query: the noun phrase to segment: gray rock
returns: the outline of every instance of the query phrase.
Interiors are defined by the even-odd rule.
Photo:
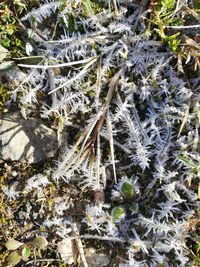
[[[9,51],[1,45],[0,46],[0,62],[4,60],[9,53]]]
[[[29,163],[38,163],[46,160],[47,158],[54,157],[57,151],[57,140],[56,135],[53,130],[44,125],[42,121],[38,119],[28,119],[26,120],[17,113],[10,113],[2,116],[0,123],[0,156],[3,160],[20,161],[26,161]]]
[[[93,248],[89,248],[85,249],[85,256],[88,266],[89,267],[101,267],[108,266],[110,262],[110,258],[106,254],[102,253],[97,253],[95,249]]]
[[[9,66],[9,67],[2,70],[0,68],[0,81],[1,85],[9,89],[10,90],[14,89],[20,85],[24,80],[27,76],[27,74],[22,71],[21,71],[19,67],[15,65],[14,65]]]

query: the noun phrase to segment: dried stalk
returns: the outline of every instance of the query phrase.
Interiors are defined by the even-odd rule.
[[[76,237],[75,241],[80,257],[84,267],[88,267],[88,266],[84,253],[84,251],[81,239],[79,236],[78,228],[77,227],[75,223],[73,223],[72,225],[71,223],[71,228],[74,236]]]

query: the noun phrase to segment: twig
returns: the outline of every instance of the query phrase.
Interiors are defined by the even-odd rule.
[[[67,238],[68,239],[73,240],[78,238],[89,239],[95,239],[104,241],[119,242],[126,243],[127,241],[127,240],[114,237],[107,236],[103,236],[89,235],[90,234],[86,235],[75,236]]]
[[[63,260],[57,259],[37,259],[29,261],[24,265],[28,265],[33,263],[42,262],[55,262],[53,261],[59,262],[63,262]]]
[[[74,236],[76,236],[75,243],[76,241],[76,245],[80,255],[80,257],[84,267],[88,267],[88,266],[84,253],[84,251],[81,239],[79,235],[78,229],[75,223],[74,222],[71,226],[72,231]]]
[[[100,143],[100,133],[98,133],[97,138],[97,154],[96,158],[97,164],[97,171],[96,176],[97,184],[97,188],[100,188],[100,178],[99,180],[100,176],[100,166],[101,158]]]
[[[187,29],[196,28],[200,28],[200,24],[196,25],[189,25],[183,26],[185,25],[173,26],[165,26],[165,28],[174,29],[181,29],[179,30],[184,29],[182,30]]]

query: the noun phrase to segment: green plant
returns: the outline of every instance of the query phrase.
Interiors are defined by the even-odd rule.
[[[6,102],[7,101],[10,99],[10,96],[8,92],[8,89],[4,88],[5,87],[0,86],[0,114],[3,110]]]
[[[115,222],[119,222],[120,221],[124,218],[125,214],[125,211],[123,207],[121,206],[113,208],[112,213],[113,218]]]
[[[5,246],[10,253],[9,254],[7,258],[7,265],[11,267],[16,265],[21,261],[28,261],[29,257],[31,257],[33,254],[35,257],[36,253],[36,249],[37,250],[39,255],[41,254],[40,250],[43,250],[48,244],[47,239],[41,236],[37,236],[33,241],[22,243],[14,239],[12,239],[8,240],[5,244]]]
[[[133,198],[135,194],[135,190],[133,186],[134,185],[132,185],[128,182],[125,181],[121,186],[120,191],[124,198],[125,197],[127,199],[131,199]]]
[[[162,1],[158,1],[155,7],[152,17],[152,23],[157,26],[156,31],[163,42],[168,45],[173,52],[177,52],[179,51],[180,39],[177,37],[181,34],[179,32],[171,35],[170,31],[166,32],[166,26],[173,25],[182,25],[183,23],[182,19],[178,18],[175,15],[174,17],[173,13],[176,6],[175,3],[177,2],[173,0],[166,0]]]
[[[193,0],[192,3],[193,1],[193,5],[194,9],[200,9],[200,4],[199,0]]]
[[[15,31],[16,29],[16,24],[15,26],[16,20],[12,15],[12,13],[10,9],[9,9],[7,5],[3,6],[2,7],[3,3],[0,7],[4,9],[1,9],[2,16],[1,17],[0,34],[1,44],[6,48],[10,47],[11,43],[11,37]]]
[[[20,1],[16,1],[7,4],[4,2],[0,4],[0,15],[1,13],[0,22],[0,42],[2,46],[10,50],[15,56],[20,55],[22,50],[23,50],[23,42],[19,34],[21,30],[20,29],[17,16],[21,14],[22,12],[26,10],[26,5]]]
[[[195,215],[196,186],[199,175],[199,120],[192,110],[194,105],[199,109],[199,79],[190,79],[190,86],[186,77],[178,72],[176,62],[179,55],[179,42],[180,34],[169,29],[181,23],[176,12],[175,1],[159,1],[154,11],[157,16],[151,18],[158,33],[146,34],[144,22],[145,14],[141,12],[141,7],[129,6],[132,1],[114,0],[107,2],[110,7],[105,4],[103,11],[95,15],[92,1],[75,0],[63,2],[67,5],[61,9],[61,1],[47,1],[37,9],[32,10],[21,19],[21,23],[25,26],[29,24],[35,55],[39,62],[19,62],[18,66],[30,69],[28,77],[15,91],[21,105],[27,115],[33,116],[27,109],[27,102],[38,115],[51,121],[55,119],[58,133],[59,151],[57,162],[53,161],[49,170],[25,179],[18,177],[24,187],[14,188],[5,183],[2,196],[12,208],[11,215],[20,201],[20,208],[16,213],[17,221],[31,226],[19,236],[20,226],[16,234],[10,233],[8,215],[3,241],[17,236],[21,242],[26,242],[9,257],[19,259],[32,257],[33,248],[26,241],[34,235],[33,229],[44,232],[44,236],[48,236],[53,252],[48,251],[45,256],[55,258],[55,245],[59,239],[67,239],[80,244],[82,239],[86,246],[94,245],[93,239],[101,240],[97,247],[102,248],[103,242],[120,242],[120,254],[115,250],[116,258],[125,257],[123,262],[112,261],[110,265],[120,265],[127,262],[127,266],[185,266],[191,262],[187,252],[187,241],[190,234],[188,227],[188,220]],[[84,255],[84,249],[79,245],[80,254]],[[34,21],[34,28],[30,25],[29,21]],[[169,52],[169,48],[178,53]],[[52,29],[54,22],[58,25]],[[76,223],[80,229],[76,231]],[[193,246],[195,241],[191,238]]]
[[[113,193],[113,201],[115,202],[119,202],[122,204],[119,206],[114,206],[113,211],[112,209],[112,214],[114,221],[118,223],[120,221],[125,217],[125,215],[131,212],[131,214],[135,214],[138,212],[139,206],[138,201],[140,193],[139,187],[136,183],[137,178],[135,181],[130,180],[125,177],[122,177],[118,184],[115,187],[115,188],[112,193]]]

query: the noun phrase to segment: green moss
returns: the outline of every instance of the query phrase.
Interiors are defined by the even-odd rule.
[[[173,0],[161,0],[157,1],[157,3],[156,7],[157,11],[159,11],[163,8],[165,8],[167,12],[168,10],[168,12],[172,11],[175,5],[175,1]]]
[[[69,13],[68,16],[67,20],[68,22],[68,27],[67,27],[69,32],[72,33],[75,31],[75,19],[72,13]]]
[[[10,99],[10,96],[8,92],[8,89],[4,88],[5,87],[0,86],[0,112],[1,114],[3,110],[6,102]]]
[[[41,1],[39,0],[25,0],[25,3],[30,7],[34,7],[39,6],[39,5]]]
[[[102,0],[98,1],[100,0],[91,0],[92,4],[92,7],[95,14],[102,12],[105,6],[106,1]]]
[[[90,17],[90,15],[94,15],[99,13],[102,12],[105,5],[105,1],[89,0],[82,0],[83,6],[83,15],[87,17]]]
[[[7,266],[5,265],[6,261],[7,257],[8,257],[9,253],[8,251],[3,251],[5,252],[1,252],[0,255],[0,266]]]
[[[193,0],[192,3],[193,1],[193,5],[194,9],[200,9],[200,1],[198,0]]]

